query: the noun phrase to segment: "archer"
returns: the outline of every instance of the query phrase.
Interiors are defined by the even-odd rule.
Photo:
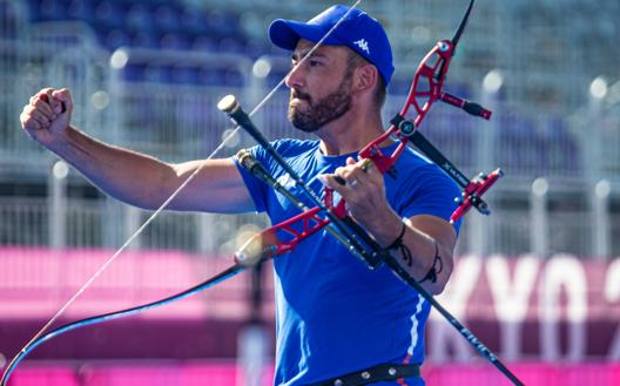
[[[270,24],[269,35],[273,43],[292,52],[292,64],[296,66],[285,82],[290,89],[289,118],[295,128],[316,134],[318,141],[278,140],[273,144],[306,181],[317,176],[346,201],[348,214],[397,259],[400,265],[430,293],[437,294],[445,287],[453,267],[453,252],[460,223],[450,224],[450,216],[456,207],[452,199],[460,193],[455,183],[434,165],[407,148],[395,165],[398,176],[383,176],[373,164],[357,158],[357,152],[383,132],[380,110],[393,72],[391,47],[382,26],[364,12],[335,5],[305,23],[279,19]],[[423,360],[424,327],[430,310],[430,304],[398,279],[385,267],[369,272],[345,248],[325,233],[317,233],[289,253],[275,261],[278,335],[277,339],[275,384],[290,385],[329,382],[349,373],[369,374],[368,382],[401,379],[411,384],[422,384],[418,368]],[[167,206],[172,210],[234,213],[265,210],[274,223],[290,217],[299,211],[242,168],[234,158],[201,160],[170,164],[144,154],[105,144],[85,134],[70,124],[73,105],[69,90],[46,88],[33,96],[21,115],[22,127],[38,142],[71,164],[102,190],[121,201],[146,209],[157,209],[189,175],[200,168],[197,177]],[[276,178],[285,174],[259,146],[249,151]],[[308,59],[302,60],[318,40],[345,15],[337,29]],[[388,151],[393,150],[397,144],[388,139],[379,146]],[[318,181],[311,187],[320,193],[325,188]]]

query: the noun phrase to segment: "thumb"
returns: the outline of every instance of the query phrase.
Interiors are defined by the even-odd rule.
[[[347,157],[346,162],[347,165],[352,165],[356,163],[356,160],[352,157]]]
[[[72,99],[69,90],[65,88],[53,91],[52,93],[52,97],[56,102],[52,104],[55,113],[60,114],[71,114],[73,107]]]

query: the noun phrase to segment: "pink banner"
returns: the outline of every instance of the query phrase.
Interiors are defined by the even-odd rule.
[[[11,386],[185,386],[227,386],[244,383],[240,382],[244,374],[231,362],[215,362],[207,363],[140,365],[128,363],[113,365],[107,364],[87,363],[77,367],[66,365],[39,365],[18,370],[12,379]],[[511,363],[510,368],[527,386],[614,386],[620,384],[620,365],[597,363],[590,364],[556,365],[529,363]],[[454,386],[481,386],[485,385],[502,386],[512,384],[490,365],[480,364],[478,365],[461,365],[423,366],[423,375],[428,385]],[[273,369],[271,365],[263,370],[261,385],[271,385]]]
[[[574,363],[586,360],[620,361],[620,258],[605,262],[577,258],[566,255],[557,255],[543,260],[528,255],[517,258],[464,256],[459,258],[448,288],[437,299],[493,350],[507,361],[539,360]],[[95,338],[92,333],[78,332],[74,335],[87,341],[92,338],[104,343],[91,350],[76,343],[70,351],[51,350],[41,358],[97,357],[98,352],[110,358],[114,355],[107,347],[113,344],[119,357],[162,355],[155,345],[140,341],[134,331],[144,331],[159,337],[175,337],[168,343],[198,340],[205,343],[194,349],[179,347],[177,358],[234,356],[234,338],[248,315],[248,276],[242,274],[237,277],[194,297],[103,328],[108,330]],[[41,249],[1,249],[0,287],[0,352],[10,353],[53,313],[83,284],[110,255],[110,251],[80,250],[57,252]],[[151,301],[190,287],[230,265],[229,259],[170,252],[132,252],[121,256],[65,314],[64,322]],[[462,337],[437,314],[433,312],[427,334],[427,351],[430,362],[470,362],[477,357]],[[272,281],[266,278],[264,317],[273,323]],[[117,342],[122,342],[129,336],[137,343],[131,348],[118,347]],[[135,352],[143,346],[144,353]]]
[[[545,260],[530,256],[509,259],[502,256],[492,256],[485,258],[474,256],[464,256],[460,258],[446,291],[437,299],[459,319],[463,321],[489,346],[509,360],[541,359],[547,361],[576,362],[595,358],[616,361],[620,359],[620,259],[605,262],[579,259],[568,255],[557,255]],[[428,336],[428,349],[431,359],[438,362],[449,361],[469,361],[473,355],[466,343],[437,313],[433,313]]]

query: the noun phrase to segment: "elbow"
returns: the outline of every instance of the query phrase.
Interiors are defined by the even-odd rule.
[[[439,278],[436,282],[431,284],[429,290],[430,294],[434,296],[440,295],[444,290],[447,284],[447,280],[439,280]]]
[[[440,250],[439,256],[442,256],[441,261],[441,265],[437,264],[430,269],[435,269],[436,275],[436,281],[432,283],[429,283],[429,292],[435,296],[440,294],[444,291],[451,276],[454,266],[454,261],[452,253],[446,250],[444,250],[442,254]]]

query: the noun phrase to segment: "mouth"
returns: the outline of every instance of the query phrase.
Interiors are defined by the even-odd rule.
[[[305,95],[304,93],[298,91],[294,91],[291,93],[290,102],[293,103],[299,103],[303,102],[310,103],[310,99],[309,95]]]
[[[305,108],[304,105],[309,106],[310,104],[308,100],[304,98],[296,97],[291,97],[289,101],[289,107],[292,108]]]

